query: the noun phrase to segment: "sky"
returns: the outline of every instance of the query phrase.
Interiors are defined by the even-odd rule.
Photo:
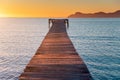
[[[89,13],[102,12],[100,11],[105,12],[113,12],[117,10],[120,10],[120,0],[0,0],[0,17],[67,17],[67,16],[76,12]]]

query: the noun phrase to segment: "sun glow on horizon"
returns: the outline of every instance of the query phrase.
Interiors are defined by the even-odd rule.
[[[8,17],[9,15],[8,14],[4,12],[4,11],[0,6],[0,17]]]
[[[2,13],[0,13],[0,17],[7,17],[7,15]]]

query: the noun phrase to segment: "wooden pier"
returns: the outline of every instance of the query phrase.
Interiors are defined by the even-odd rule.
[[[92,78],[85,64],[76,51],[76,50],[73,45],[67,34],[66,27],[67,29],[68,23],[68,19],[49,19],[49,24],[51,24],[49,32],[48,32],[43,41],[41,45],[36,52],[36,53],[27,65],[23,73],[19,76],[19,80],[92,80]]]

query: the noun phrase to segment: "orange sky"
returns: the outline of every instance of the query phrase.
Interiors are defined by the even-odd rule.
[[[68,15],[79,11],[79,12],[88,13],[92,13],[101,11],[106,12],[113,12],[117,10],[120,10],[120,0],[0,0],[0,17],[67,17]]]

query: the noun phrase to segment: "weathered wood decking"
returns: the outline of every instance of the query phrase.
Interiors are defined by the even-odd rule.
[[[67,34],[66,27],[67,20],[61,19],[52,19],[51,22],[52,22],[52,26],[49,31],[42,43],[40,47],[38,49],[36,53],[30,61],[28,65],[26,67],[23,73],[20,75],[19,80],[92,80],[92,78],[85,64],[81,58],[80,58],[73,45]]]

